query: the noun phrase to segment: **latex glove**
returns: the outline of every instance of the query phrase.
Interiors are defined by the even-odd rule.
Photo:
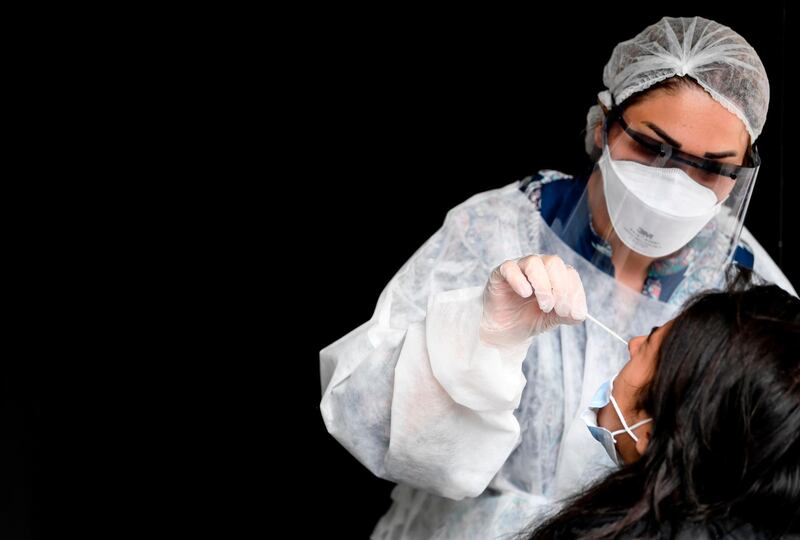
[[[578,324],[585,319],[587,311],[585,293],[580,277],[574,268],[565,264],[559,256],[531,255],[517,260],[507,260],[492,271],[483,292],[483,311],[480,328],[480,337],[487,344],[498,346],[513,346],[560,324]]]

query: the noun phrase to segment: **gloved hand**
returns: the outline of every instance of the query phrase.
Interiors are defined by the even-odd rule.
[[[535,335],[561,324],[578,324],[585,319],[587,311],[585,294],[581,280],[576,270],[567,265],[558,256],[532,255],[516,260],[508,260],[493,270],[483,291],[483,311],[480,328],[480,337],[485,343],[496,346],[514,346]]]

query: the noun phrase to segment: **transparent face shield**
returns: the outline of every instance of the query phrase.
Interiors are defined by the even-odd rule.
[[[647,268],[647,275],[691,274],[694,290],[717,286],[734,254],[760,163],[755,146],[750,146],[744,159],[709,153],[702,157],[688,153],[648,130],[634,129],[617,108],[608,111],[602,131],[602,154],[578,204],[566,221],[553,223],[554,230],[580,251],[583,256],[613,275],[622,268]]]
[[[626,136],[618,136],[611,155],[614,159],[632,161],[653,167],[681,169],[698,184],[714,191],[720,201],[727,198],[737,185],[748,185],[754,180],[760,163],[760,159],[754,146],[749,148],[744,166],[712,159],[699,157],[683,152],[667,143],[655,139],[630,127],[620,112],[614,111],[607,118],[604,128],[604,144],[608,146],[609,132],[618,126],[620,132]]]

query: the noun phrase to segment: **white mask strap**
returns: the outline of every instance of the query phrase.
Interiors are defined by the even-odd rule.
[[[652,418],[646,419],[636,423],[632,426],[629,427],[612,393],[610,396],[610,400],[615,410],[618,417],[623,425],[624,429],[612,432],[611,434],[615,443],[616,441],[615,436],[627,432],[635,442],[639,441],[638,437],[634,434],[632,430],[637,428],[652,421]]]

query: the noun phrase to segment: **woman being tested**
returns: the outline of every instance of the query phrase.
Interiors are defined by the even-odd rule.
[[[576,497],[529,536],[534,540],[555,539],[668,538],[741,540],[800,537],[800,320],[800,301],[775,285],[725,292],[704,293],[691,300],[677,318],[629,342],[630,359],[619,373],[599,388],[583,415],[587,426],[612,460],[622,466]]]

